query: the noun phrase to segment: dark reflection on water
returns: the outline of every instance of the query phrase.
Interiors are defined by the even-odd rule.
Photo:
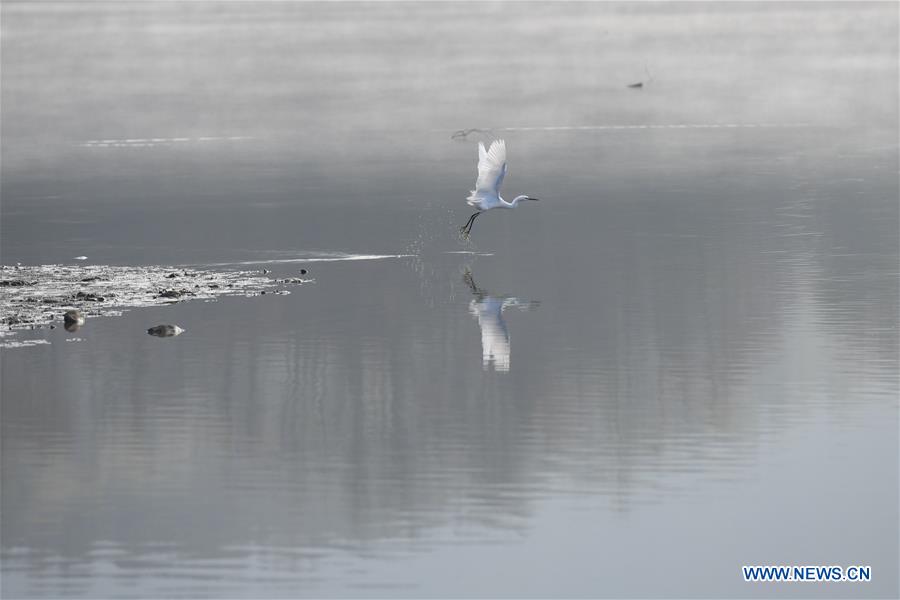
[[[413,6],[396,22],[400,5],[336,7],[304,4],[121,6],[105,2],[62,27],[69,5],[4,5],[3,262],[65,262],[78,255],[109,264],[200,264],[258,261],[278,277],[316,278],[290,294],[158,307],[87,322],[74,336],[61,329],[35,333],[53,344],[2,352],[2,593],[3,597],[586,596],[897,596],[898,454],[897,9],[895,5],[681,5],[473,6]],[[751,127],[506,131],[511,160],[506,189],[543,198],[539,206],[481,217],[469,245],[455,239],[474,169],[475,144],[449,139],[462,127],[603,123],[755,124]],[[865,586],[749,586],[740,577],[741,564],[872,564],[874,580]],[[515,32],[491,87],[470,84],[493,72],[471,38],[496,29],[499,9]],[[46,92],[79,78],[39,32],[49,29],[81,56],[92,89],[78,88],[65,102]],[[227,136],[242,140],[81,147],[82,140]],[[146,59],[130,54],[150,49],[165,62],[147,66],[146,78],[111,83],[104,76]],[[642,41],[655,80],[639,91],[626,88],[645,63],[628,58]],[[178,91],[162,109],[141,113],[146,86]],[[326,252],[393,258],[307,263],[285,261]],[[186,333],[164,340],[145,335],[157,323],[178,323]],[[80,122],[115,100],[125,108]],[[358,34],[346,44],[325,34]],[[407,117],[406,130],[382,121]],[[50,135],[46,121],[66,123]]]

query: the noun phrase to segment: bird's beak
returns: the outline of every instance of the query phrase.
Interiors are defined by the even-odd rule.
[[[531,197],[528,197],[527,200],[534,201],[540,201],[540,199]]]

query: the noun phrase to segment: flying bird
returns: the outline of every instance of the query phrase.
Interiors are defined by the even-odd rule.
[[[467,199],[468,204],[477,209],[470,217],[466,224],[460,228],[460,233],[463,238],[468,238],[475,220],[482,212],[498,208],[511,209],[516,208],[521,201],[535,201],[539,199],[523,195],[518,196],[511,201],[507,201],[500,197],[500,189],[507,171],[506,146],[504,140],[496,140],[491,143],[490,148],[486,149],[483,143],[479,142],[478,176],[476,180],[475,189],[471,191]]]

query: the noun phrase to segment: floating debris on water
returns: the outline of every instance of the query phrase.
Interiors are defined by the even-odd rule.
[[[75,260],[83,261],[88,259],[88,257],[86,256],[77,256],[72,258]]]
[[[173,337],[179,335],[185,331],[184,329],[177,325],[166,324],[162,324],[149,328],[147,331],[149,335],[160,337]]]
[[[488,136],[493,135],[492,131],[489,129],[469,128],[455,131],[451,136],[451,139],[458,140],[466,140],[469,135],[473,133],[483,134]]]
[[[287,293],[280,287],[311,282],[300,278],[278,280],[261,275],[259,271],[188,269],[161,266],[53,265],[0,267],[0,322],[8,335],[0,336],[0,347],[13,348],[50,342],[46,340],[12,340],[14,332],[36,329],[47,329],[63,315],[63,326],[68,332],[77,331],[86,318],[121,315],[124,309],[177,303],[195,299],[211,301],[220,296],[256,296],[264,292],[278,294]]]
[[[638,89],[643,88],[647,84],[652,83],[653,78],[649,70],[645,64],[644,69],[647,75],[647,79],[643,81],[639,81],[634,83],[627,84],[627,88]]]

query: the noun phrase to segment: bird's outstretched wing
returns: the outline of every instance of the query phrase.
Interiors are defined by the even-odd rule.
[[[490,148],[486,150],[484,144],[479,141],[479,151],[478,174],[475,190],[472,191],[472,196],[497,195],[507,172],[506,147],[504,140],[496,140],[490,144]]]

